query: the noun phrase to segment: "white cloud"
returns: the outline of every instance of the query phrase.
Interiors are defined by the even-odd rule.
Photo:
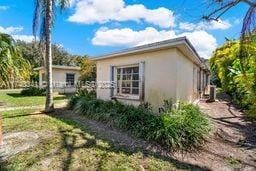
[[[30,42],[34,41],[34,36],[30,35],[12,35],[12,37],[16,40],[20,40],[26,42]]]
[[[201,57],[209,58],[214,50],[216,49],[217,45],[216,39],[210,34],[203,30],[201,30],[190,32],[186,32],[181,34],[177,34],[173,31],[163,30],[159,31],[154,28],[150,27],[149,27],[144,30],[136,31],[135,31],[129,28],[117,29],[100,28],[95,34],[94,38],[92,39],[92,43],[95,45],[106,46],[126,46],[130,47],[145,44],[159,41],[178,37],[183,36],[187,36],[187,37],[192,43]]]
[[[16,27],[10,26],[12,27],[7,27],[5,28],[0,26],[0,32],[8,34],[12,34],[20,32],[23,30],[23,27]]]
[[[183,33],[177,36],[186,36],[191,42],[197,51],[200,56],[206,58],[210,58],[212,54],[212,53],[217,47],[217,41],[214,36],[210,34],[205,31],[201,30],[198,31],[188,32]]]
[[[227,20],[224,21],[220,20],[218,21],[201,22],[197,23],[181,22],[179,25],[179,27],[180,29],[189,31],[196,30],[224,30],[228,29],[232,26],[230,22]]]
[[[23,27],[19,26],[21,27],[16,27],[12,26],[8,27],[5,28],[0,26],[0,31],[1,33],[5,33],[10,35],[14,38],[12,39],[19,40],[27,42],[32,42],[34,40],[34,36],[30,35],[24,35],[20,33],[23,31]]]
[[[161,7],[156,9],[147,9],[144,5],[140,4],[128,5],[125,4],[124,0],[82,0],[78,1],[74,0],[72,3],[76,2],[75,13],[67,19],[72,22],[82,23],[84,24],[105,23],[111,21],[136,21],[138,22],[143,21],[163,28],[167,28],[174,25],[174,20],[173,12],[166,8]]]
[[[10,8],[7,6],[1,6],[0,4],[0,11],[4,11],[8,9]]]

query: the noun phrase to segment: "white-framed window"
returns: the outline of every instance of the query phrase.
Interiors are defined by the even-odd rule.
[[[69,86],[74,86],[75,82],[75,74],[73,73],[66,73],[66,84]]]
[[[115,93],[116,96],[135,98],[139,98],[140,88],[140,81],[139,64],[135,64],[133,65],[119,66],[115,67],[115,80],[117,84],[117,87]]]

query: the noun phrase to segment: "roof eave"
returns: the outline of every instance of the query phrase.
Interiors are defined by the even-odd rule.
[[[81,70],[81,68],[80,67],[68,66],[63,66],[53,65],[52,68],[55,69],[60,69],[75,70]],[[34,68],[33,70],[38,71],[43,69],[45,68],[41,66],[41,67]]]
[[[125,50],[118,52],[117,52],[110,54],[90,58],[91,60],[96,61],[97,61],[110,58],[118,57],[131,54],[138,53],[149,52],[155,50],[160,50],[162,49],[174,47],[174,46],[182,43],[186,38],[187,37],[179,37],[181,38],[172,39],[172,41],[165,40],[169,43],[162,43],[165,42],[165,41],[153,43],[151,44],[140,46]]]

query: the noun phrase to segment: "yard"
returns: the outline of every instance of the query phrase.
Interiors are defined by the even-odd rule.
[[[33,106],[44,105],[45,101],[45,96],[25,96],[20,94],[21,90],[0,90],[0,109],[4,107],[16,107],[29,106]],[[54,97],[54,102],[57,103],[61,103],[65,102],[68,98],[68,96],[67,95],[63,95],[55,94]]]
[[[88,120],[84,118],[74,117],[73,112],[63,109],[57,109],[55,113],[51,115],[39,112],[45,101],[45,96],[24,96],[20,95],[20,90],[2,90],[0,93],[0,101],[6,106],[2,106],[3,126],[5,136],[4,143],[8,142],[8,144],[4,144],[9,152],[1,154],[4,159],[0,166],[0,170],[86,170],[139,170],[143,169],[152,170],[165,170],[178,168],[182,169],[201,168],[196,166],[184,163],[174,159],[161,156],[137,146],[139,144],[145,145],[145,141],[133,139],[123,132],[113,130],[102,124]],[[68,97],[63,95],[55,95],[54,99],[56,103],[66,102]],[[36,106],[39,108],[27,109],[30,106]],[[13,109],[8,112],[7,109]]]
[[[134,141],[124,134],[117,134],[113,131],[109,132],[107,128],[105,133],[103,125],[95,127],[95,125],[85,120],[86,124],[77,119],[67,119],[68,115],[58,115],[64,112],[59,109],[55,115],[49,115],[31,110],[16,110],[3,113],[4,123],[4,133],[17,132],[22,132],[25,134],[37,134],[39,137],[33,140],[35,146],[29,150],[16,155],[6,162],[1,164],[1,170],[84,170],[142,170],[143,168],[147,170],[168,170],[177,168],[180,169],[201,169],[199,167],[180,162],[174,159],[161,157],[155,154],[145,153],[142,148],[138,149],[133,149],[132,146],[137,144],[128,144],[131,143],[140,143],[140,141]],[[12,141],[17,142],[19,138]],[[114,139],[110,139],[111,135]],[[114,141],[120,138],[119,141]]]
[[[3,117],[4,143],[8,142],[6,149],[8,152],[3,153],[2,163],[0,163],[0,170],[143,170],[217,170],[222,167],[224,171],[237,169],[244,170],[256,170],[256,138],[255,133],[256,127],[244,118],[243,113],[224,101],[209,103],[202,101],[199,104],[201,109],[211,119],[214,126],[214,132],[207,138],[207,143],[195,152],[188,153],[185,155],[181,153],[171,153],[158,145],[150,143],[141,139],[132,137],[129,133],[115,129],[104,123],[101,123],[83,116],[75,114],[72,110],[68,110],[64,108],[57,108],[55,112],[51,114],[46,114],[36,109],[18,109],[2,112]],[[22,101],[29,100],[28,105],[35,105],[31,99],[38,99],[37,104],[40,105],[44,103],[44,97],[21,97]],[[25,102],[20,102],[18,97],[13,97],[15,103],[9,105],[16,106],[22,103],[25,107]],[[8,93],[1,92],[6,97],[8,97]],[[67,98],[66,97],[58,101],[59,103]],[[8,101],[1,96],[2,100]]]

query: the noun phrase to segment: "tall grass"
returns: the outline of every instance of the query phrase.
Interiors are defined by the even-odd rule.
[[[187,151],[202,144],[207,134],[210,130],[210,125],[208,120],[200,111],[198,107],[191,104],[180,104],[178,108],[170,110],[163,110],[164,113],[157,115],[149,108],[141,106],[136,107],[131,105],[126,105],[119,102],[101,100],[94,98],[91,94],[87,93],[87,94],[73,96],[69,103],[70,107],[77,113],[96,120],[107,123],[118,128],[129,131],[132,135],[161,145],[173,151],[178,150],[182,150]]]

